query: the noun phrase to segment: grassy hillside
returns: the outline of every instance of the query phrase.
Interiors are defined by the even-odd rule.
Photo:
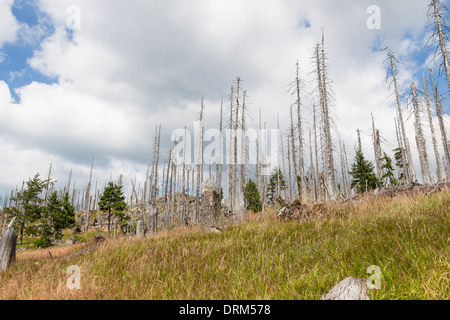
[[[94,251],[71,256],[89,244],[50,249],[53,259],[47,250],[30,250],[19,252],[16,265],[0,277],[0,299],[319,299],[339,281],[349,276],[368,278],[366,271],[369,266],[376,265],[382,269],[381,289],[370,292],[374,299],[450,299],[450,191],[445,191],[428,196],[420,195],[363,200],[357,204],[329,205],[321,209],[322,218],[308,222],[295,221],[285,222],[276,221],[273,209],[258,215],[250,214],[246,222],[229,228],[218,234],[201,234],[199,229],[174,230],[151,239],[121,238],[104,242]],[[68,290],[66,268],[77,264],[81,270],[81,290]]]

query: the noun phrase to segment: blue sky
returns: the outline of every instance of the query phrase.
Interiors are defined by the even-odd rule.
[[[19,102],[19,98],[14,89],[25,86],[34,81],[49,84],[56,83],[57,79],[51,78],[44,75],[29,66],[28,59],[32,57],[35,50],[40,50],[41,41],[45,38],[51,35],[54,31],[52,24],[45,18],[45,13],[40,11],[34,0],[15,0],[11,10],[16,19],[20,23],[26,24],[31,28],[38,26],[47,31],[35,37],[34,41],[30,42],[19,39],[12,43],[6,43],[0,50],[4,59],[0,65],[0,80],[4,80],[9,86],[11,94],[16,102]]]

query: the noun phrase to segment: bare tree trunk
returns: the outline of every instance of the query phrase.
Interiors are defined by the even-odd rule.
[[[318,149],[317,128],[317,116],[316,112],[317,112],[316,108],[316,104],[314,102],[313,107],[313,127],[314,135],[315,157],[316,171],[315,176],[316,186],[316,190],[317,194],[316,201],[321,201],[322,197],[321,196],[321,190],[319,180],[319,175],[320,171],[319,164]]]
[[[314,190],[315,191],[311,193],[313,197],[312,198],[313,201],[316,202],[318,201],[318,192],[317,185],[316,170],[314,166],[313,156],[312,137],[311,128],[309,131],[310,155],[310,167],[309,172],[310,170],[310,175],[311,185]]]
[[[223,151],[223,97],[221,100],[220,122],[220,136],[218,155],[216,163],[216,187],[220,195],[221,194],[222,178],[222,171]]]
[[[432,181],[429,168],[428,157],[426,149],[426,144],[423,132],[421,123],[420,112],[417,97],[416,88],[413,82],[411,85],[413,97],[413,101],[415,120],[416,142],[418,150],[420,162],[423,178],[425,184],[432,184]]]
[[[436,163],[436,175],[438,183],[441,179],[442,181],[443,177],[440,158],[435,132],[432,115],[431,110],[431,105],[427,87],[425,79],[425,75],[423,73],[423,79],[424,89],[426,104],[428,119],[430,127],[433,146],[435,155]]]
[[[243,192],[245,184],[246,184],[246,148],[245,141],[246,119],[246,112],[245,114],[246,108],[246,91],[244,91],[243,96],[242,110],[241,121],[241,154],[240,175],[240,192]]]
[[[324,175],[326,192],[328,197],[332,199],[336,199],[336,188],[334,167],[333,158],[333,148],[331,134],[331,126],[329,113],[328,96],[326,74],[326,60],[324,46],[324,38],[322,35],[322,46],[321,50],[322,56],[319,56],[319,44],[316,45],[316,59],[318,80],[318,84],[320,96],[321,111],[323,127],[324,157]]]
[[[292,175],[291,168],[292,168],[291,164],[291,160],[290,153],[291,155],[290,146],[290,142],[289,144],[290,139],[290,135],[288,134],[287,140],[288,164],[288,180],[289,188],[288,186],[289,192],[289,201],[292,201],[293,197],[292,186]]]
[[[1,240],[0,241],[0,273],[7,271],[15,262],[16,258],[16,245],[18,236],[14,230],[13,225],[15,221],[14,217],[7,228],[3,231]]]
[[[90,192],[92,176],[93,167],[94,159],[92,159],[90,174],[90,177],[88,185],[86,189],[86,193],[85,198],[86,196],[85,207],[86,214],[85,216],[84,231],[88,231],[89,226],[90,210]]]
[[[298,133],[299,147],[299,163],[298,161],[299,167],[300,181],[301,187],[300,194],[302,198],[306,198],[307,194],[306,192],[307,190],[306,186],[305,173],[304,166],[305,168],[304,157],[304,148],[303,137],[302,122],[301,117],[302,119],[301,106],[301,96],[300,92],[301,88],[301,80],[299,74],[299,63],[297,60],[296,67],[296,75],[295,86],[297,110]]]
[[[383,170],[382,165],[383,167],[382,158],[383,156],[381,146],[379,131],[375,128],[375,124],[373,114],[372,115],[372,134],[374,153],[375,161],[377,173],[379,179],[382,179],[383,175]]]
[[[238,163],[237,156],[237,138],[239,126],[239,108],[240,104],[239,100],[240,96],[240,79],[238,76],[237,80],[236,99],[235,119],[234,130],[234,141],[233,145],[234,145],[233,157],[234,161],[233,174],[233,186],[232,184],[233,192],[233,197],[237,200],[238,196],[237,181],[237,161]],[[237,212],[234,212],[234,216],[236,219],[236,216]]]
[[[200,132],[198,142],[198,148],[199,160],[198,158],[199,163],[197,165],[197,175],[196,198],[196,205],[195,216],[194,220],[196,224],[198,223],[199,219],[200,204],[201,184],[202,183],[201,179],[203,171],[203,119],[204,103],[204,99],[203,97],[201,101],[200,122]]]
[[[450,65],[447,50],[447,40],[443,30],[445,26],[443,26],[441,19],[441,15],[444,14],[440,12],[439,7],[441,5],[441,1],[437,0],[432,0],[431,4],[434,14],[436,30],[438,33],[440,49],[442,56],[446,73],[447,83],[450,91]]]
[[[293,107],[291,104],[290,111],[290,116],[291,126],[290,130],[291,132],[290,139],[292,151],[291,156],[292,154],[292,165],[294,176],[293,180],[294,182],[294,188],[295,194],[294,192],[294,197],[296,200],[299,196],[298,183],[298,175],[296,159],[295,154],[295,135],[293,119]]]
[[[395,93],[397,104],[398,122],[399,120],[400,126],[401,134],[403,138],[403,143],[406,155],[407,160],[407,164],[406,169],[408,171],[407,182],[410,183],[416,181],[416,178],[414,170],[410,147],[407,137],[406,132],[402,111],[398,86],[397,81],[396,71],[396,67],[394,61],[394,56],[392,53],[388,53],[389,59],[390,59],[391,69],[394,85]]]
[[[233,111],[234,101],[234,87],[231,85],[230,102],[229,128],[229,135],[227,145],[227,201],[229,210],[233,210],[233,200],[234,196],[233,191],[233,177],[234,169],[232,153],[234,140],[233,133],[233,115],[234,109]]]
[[[434,95],[437,114],[439,122],[442,140],[443,145],[445,162],[444,161],[445,166],[445,170],[447,179],[450,179],[450,148],[448,143],[444,120],[443,118],[443,114],[441,106],[441,100],[437,86],[434,86],[432,72],[430,68],[430,74],[431,84],[433,89]]]

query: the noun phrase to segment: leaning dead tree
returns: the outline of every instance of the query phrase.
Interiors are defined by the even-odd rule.
[[[427,184],[432,184],[432,181],[430,172],[427,152],[425,139],[422,128],[418,99],[416,89],[414,82],[411,85],[415,121],[414,125],[416,142],[418,151],[422,174],[424,183]]]

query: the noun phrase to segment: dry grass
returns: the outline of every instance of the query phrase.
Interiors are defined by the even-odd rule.
[[[71,257],[74,253],[87,248],[83,245],[51,249],[52,260],[47,250],[35,250],[18,253],[16,266],[0,276],[0,299],[245,299],[318,299],[339,281],[348,276],[368,277],[366,270],[371,265],[378,265],[382,271],[382,289],[371,292],[374,299],[450,299],[450,255],[449,251],[450,231],[450,192],[446,191],[426,196],[421,194],[394,198],[379,198],[352,204],[330,204],[322,208],[322,219],[310,222],[281,222],[275,219],[275,209],[269,209],[263,214],[249,214],[245,223],[233,226],[218,234],[201,234],[199,228],[187,229],[176,229],[163,233],[152,239],[123,238],[106,240],[96,251]],[[72,264],[81,268],[81,290],[69,290],[66,285],[68,277],[66,270]]]

